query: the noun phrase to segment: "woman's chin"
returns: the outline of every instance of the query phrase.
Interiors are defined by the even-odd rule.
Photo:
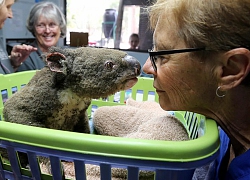
[[[161,108],[166,111],[173,110],[170,105],[169,101],[165,99],[164,99],[159,96],[159,103]]]

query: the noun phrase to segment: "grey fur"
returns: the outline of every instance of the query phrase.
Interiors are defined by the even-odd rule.
[[[79,132],[89,133],[88,117],[86,111],[90,104],[93,98],[103,98],[115,93],[115,92],[129,88],[136,82],[136,78],[140,73],[141,67],[139,62],[134,58],[121,51],[112,49],[83,47],[74,49],[63,49],[54,47],[50,49],[50,53],[43,57],[47,64],[44,68],[35,75],[26,86],[12,96],[5,104],[3,112],[5,121],[41,127]]]

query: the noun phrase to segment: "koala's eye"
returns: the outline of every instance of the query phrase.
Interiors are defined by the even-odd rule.
[[[114,64],[112,63],[114,62],[108,61],[105,63],[105,67],[109,69],[113,69]]]

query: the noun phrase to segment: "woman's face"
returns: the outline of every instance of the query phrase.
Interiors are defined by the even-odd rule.
[[[132,38],[131,36],[129,40],[130,48],[131,49],[136,49],[139,43],[139,39],[136,37],[132,36]]]
[[[212,78],[211,66],[201,61],[190,56],[190,51],[185,53],[174,54],[159,56],[157,59],[156,64],[157,68],[157,72],[155,72],[152,66],[149,57],[143,67],[143,71],[149,74],[154,74],[154,86],[159,96],[159,102],[162,108],[166,110],[185,110],[196,111],[196,110],[203,111],[199,108],[206,106],[206,100],[213,97],[215,93],[215,88],[212,95],[211,88],[215,86],[209,83],[213,83]],[[169,22],[166,20],[162,21],[158,21],[154,34],[154,47],[153,51],[167,50],[176,49],[181,49],[188,48],[180,37],[177,36],[176,26],[173,21]],[[194,48],[199,48],[197,47],[191,47]]]
[[[5,4],[4,2],[1,6],[0,4],[0,29],[2,29],[4,25],[4,21],[8,18],[12,18],[13,16],[11,7],[14,3],[14,0],[5,0]]]
[[[35,26],[35,36],[37,40],[38,44],[38,45],[43,52],[49,51],[48,50],[48,48],[52,46],[56,46],[57,43],[60,37],[61,30],[60,29],[59,25],[54,21],[50,19],[44,18],[46,17],[41,16]]]

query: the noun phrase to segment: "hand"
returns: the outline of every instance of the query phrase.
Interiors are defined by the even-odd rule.
[[[10,60],[13,67],[13,68],[17,68],[21,65],[23,61],[25,61],[28,56],[29,56],[31,52],[36,51],[37,51],[37,48],[36,48],[32,46],[23,44],[24,45],[15,45],[12,50],[11,53]]]

